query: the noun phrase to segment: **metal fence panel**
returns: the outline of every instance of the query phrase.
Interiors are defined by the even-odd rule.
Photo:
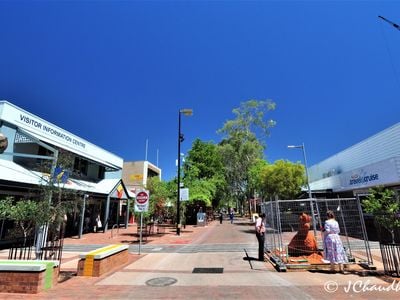
[[[322,227],[326,218],[326,212],[331,209],[335,214],[341,230],[340,237],[345,248],[349,262],[357,262],[365,264],[372,265],[372,257],[366,232],[362,210],[358,198],[339,198],[335,199],[312,199],[280,200],[270,201],[262,204],[262,210],[266,215],[266,223],[267,225],[265,250],[272,256],[278,258],[287,264],[297,264],[305,262],[313,264],[323,263],[323,236]]]

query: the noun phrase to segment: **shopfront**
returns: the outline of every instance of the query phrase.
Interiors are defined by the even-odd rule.
[[[127,207],[129,199],[127,190],[122,180],[123,159],[65,130],[6,101],[0,101],[0,132],[7,138],[8,146],[0,156],[0,197],[12,196],[16,199],[30,199],[36,195],[38,189],[55,178],[62,189],[74,191],[80,204],[68,219],[68,227],[71,233],[75,234],[83,215],[85,231],[92,231],[96,219],[99,215],[103,225],[103,230],[107,230],[111,224],[115,224]],[[68,158],[69,167],[63,169],[61,157]],[[114,203],[118,203],[116,212],[114,213]]]

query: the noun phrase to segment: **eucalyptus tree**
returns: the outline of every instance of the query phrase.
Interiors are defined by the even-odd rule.
[[[268,165],[267,161],[263,159],[258,159],[250,168],[248,174],[249,174],[248,185],[248,189],[251,194],[258,197],[263,199],[265,195],[264,194],[263,182],[262,173],[263,169]]]
[[[228,187],[226,192],[230,194],[225,196],[228,198],[233,196],[236,201],[236,208],[243,212],[243,201],[251,196],[251,191],[249,187],[249,172],[252,166],[264,157],[264,151],[266,147],[265,139],[269,136],[271,128],[275,126],[276,122],[271,119],[266,118],[267,113],[274,110],[277,104],[270,100],[249,100],[249,101],[241,103],[240,107],[233,109],[234,119],[226,121],[223,126],[218,132],[224,136],[219,145],[220,152],[222,157],[225,168],[225,176]]]

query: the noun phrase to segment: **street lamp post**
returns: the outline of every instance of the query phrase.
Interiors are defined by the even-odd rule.
[[[301,148],[303,153],[304,162],[306,175],[307,185],[308,191],[308,195],[311,200],[312,198],[312,194],[309,182],[308,168],[307,164],[306,155],[305,146],[303,142],[302,145],[290,145],[286,147],[291,148]]]
[[[179,110],[178,123],[178,153],[177,170],[178,168],[177,177],[177,227],[176,231],[177,235],[180,235],[180,160],[181,152],[180,145],[184,138],[183,134],[181,132],[181,115],[183,114],[187,116],[191,116],[193,114],[193,110],[191,109],[181,109]]]
[[[316,236],[316,221],[315,216],[314,207],[311,189],[310,187],[308,169],[306,157],[306,152],[304,143],[300,144],[302,145],[288,145],[287,147],[291,149],[296,148],[300,148],[302,149],[304,162],[305,167],[306,177],[308,192],[308,198],[310,199],[312,218],[313,222],[313,226],[314,236]]]

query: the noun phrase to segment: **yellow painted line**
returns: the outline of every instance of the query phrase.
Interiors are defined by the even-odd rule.
[[[104,247],[88,252],[88,254],[92,255],[92,254],[94,255],[99,254],[106,251],[111,250],[120,246],[123,246],[123,244],[115,244],[111,245]]]
[[[115,244],[113,245],[112,245],[104,247],[91,251],[86,254],[84,266],[83,276],[92,276],[93,274],[94,260],[94,256],[103,252],[109,251],[122,245],[123,244]]]

